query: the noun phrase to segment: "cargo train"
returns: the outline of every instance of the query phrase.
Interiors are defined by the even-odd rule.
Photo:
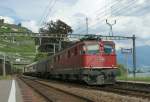
[[[114,84],[117,70],[117,64],[115,48],[115,43],[112,41],[104,41],[100,39],[101,40],[85,40],[74,43],[73,45],[47,58],[40,61],[38,61],[26,66],[24,74],[26,75],[43,78],[50,78],[68,80],[76,80],[85,82],[90,85],[97,85]]]

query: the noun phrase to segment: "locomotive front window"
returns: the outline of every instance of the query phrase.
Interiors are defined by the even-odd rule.
[[[113,52],[113,48],[112,45],[104,45],[104,52],[107,54],[111,54]]]
[[[99,45],[97,44],[93,44],[95,45],[87,45],[87,54],[98,54],[99,52]]]

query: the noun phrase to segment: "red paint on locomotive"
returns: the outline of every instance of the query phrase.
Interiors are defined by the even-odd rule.
[[[113,41],[92,40],[91,40],[87,41],[80,41],[76,43],[69,48],[67,48],[64,50],[48,58],[34,63],[26,67],[29,68],[29,69],[26,74],[26,75],[37,76],[35,77],[46,78],[54,78],[66,80],[66,79],[73,80],[78,80],[83,81],[91,85],[97,85],[110,84],[114,84],[117,68],[116,54],[115,49],[115,45]]]
[[[62,69],[82,68],[90,68],[94,69],[94,68],[98,69],[105,68],[117,68],[117,63],[116,59],[115,46],[114,42],[110,41],[97,41],[93,40],[95,41],[85,41],[76,43],[75,45],[70,48],[67,49],[62,52],[61,52],[56,55],[55,54],[54,63],[54,68]]]

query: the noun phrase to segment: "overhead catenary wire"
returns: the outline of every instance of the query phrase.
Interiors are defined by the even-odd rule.
[[[126,8],[126,9],[132,6],[133,4],[132,4],[133,2],[127,6],[124,7],[120,9],[119,10],[115,9],[115,11],[112,11],[117,13],[119,11],[121,12],[121,10]],[[100,20],[97,20],[99,23],[100,21],[103,22],[105,20],[106,20],[105,17],[101,18]],[[92,27],[95,26],[97,23],[96,24],[92,25]],[[136,0],[134,0],[135,2]],[[89,25],[91,27],[91,25]],[[117,12],[116,11],[117,11]]]
[[[103,7],[103,6],[99,8],[99,9],[92,13],[94,14],[97,13],[95,14],[100,14],[102,12],[106,12],[106,8],[107,9],[111,6],[115,6],[116,5],[123,0],[117,0],[110,4],[110,6],[107,6],[106,4],[106,0],[105,1],[105,7]]]
[[[119,9],[115,8],[114,12],[113,10],[112,13],[116,13],[116,14],[120,12],[124,13],[129,12],[131,11],[127,9],[129,9],[137,6],[135,5],[137,0],[133,0],[133,1],[128,4],[129,5],[123,5],[125,6]],[[126,10],[126,12],[123,11]]]
[[[116,8],[112,8],[112,15],[113,17],[113,13],[117,13],[119,11],[120,12],[124,10],[126,7],[126,9],[130,7],[130,6],[134,6],[132,5],[134,4],[136,0],[134,0],[128,4],[127,5],[123,7],[117,6],[114,7]],[[102,12],[102,14],[96,17],[98,18],[96,18],[97,20],[101,19],[101,16],[104,16],[104,12]],[[124,11],[123,13],[125,13]]]
[[[126,9],[126,10],[130,8],[132,8],[135,7],[131,5],[134,5],[132,3],[128,5],[123,7],[124,8],[117,9],[113,9],[112,13],[117,15],[114,16],[118,16],[117,13],[122,12],[123,13],[127,13],[122,11],[124,10],[122,9]],[[97,21],[103,21],[106,19],[100,18],[100,20],[98,18]],[[131,11],[126,11],[129,12]],[[131,7],[131,6],[132,6],[133,7]]]
[[[119,16],[117,13],[121,12],[123,14],[127,13],[126,14],[128,13],[129,15],[130,11],[131,10],[129,10],[125,12],[124,9],[126,9],[126,10],[131,8],[135,8],[135,6],[138,7],[135,5],[137,0],[133,0],[123,6],[120,6],[120,4],[122,1],[121,0],[117,0],[116,2],[111,5],[112,7],[113,5],[112,10],[112,15],[117,16]],[[106,14],[105,16],[106,12],[105,10],[102,10],[99,12],[103,13],[97,17],[96,18],[95,20],[98,21],[99,24],[99,22],[102,23],[106,20]],[[75,31],[80,32],[86,29],[79,28],[79,29]],[[94,24],[94,25],[89,24],[89,27],[92,27],[96,25],[98,23]]]
[[[48,12],[42,21],[42,24],[45,23],[48,17],[52,11],[52,10],[56,4],[58,0],[54,0],[53,4],[51,6],[48,11]]]
[[[105,9],[100,10],[97,14],[97,16],[96,14],[97,19],[101,17],[99,16],[107,16],[107,10],[109,7],[105,6]],[[110,7],[114,6],[115,6],[122,0],[118,0],[118,1],[111,4]],[[114,9],[112,8],[111,8],[112,10]],[[106,4],[105,3],[105,5],[106,5]]]
[[[44,10],[43,14],[41,16],[39,23],[39,25],[41,25],[44,18],[45,18],[45,14],[47,14],[49,9],[50,8],[53,1],[54,0],[50,0],[47,6]]]
[[[99,9],[95,11],[92,15],[98,12],[102,12],[106,14],[105,11],[106,13],[106,7],[100,7]],[[77,32],[79,31],[82,30],[79,26],[78,28],[74,30]],[[111,4],[114,5],[120,1],[122,0],[118,0],[113,3]]]
[[[130,15],[131,14],[133,15],[133,13],[134,13],[140,9],[142,9],[142,11],[138,12],[139,13],[141,14],[142,12],[145,12],[145,10],[142,9],[142,7],[137,4],[136,5],[132,6],[132,9],[129,10],[128,12],[126,12],[124,14],[122,12],[119,11],[114,13],[118,13],[118,17],[119,15]],[[147,11],[147,10],[146,11]]]
[[[101,16],[105,16],[106,14],[106,9],[108,8],[104,7],[102,7],[100,8],[94,12],[94,13],[99,11],[99,13],[102,13]],[[111,5],[115,5],[120,1],[122,0],[118,0],[114,2],[110,5],[113,6]],[[75,30],[78,31],[82,30],[80,27]],[[97,17],[96,18],[97,20]]]

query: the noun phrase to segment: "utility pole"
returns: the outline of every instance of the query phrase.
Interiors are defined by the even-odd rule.
[[[135,80],[136,74],[136,49],[135,45],[136,47],[135,42],[136,38],[134,34],[132,38],[133,42],[133,75]]]
[[[6,57],[4,52],[3,57],[3,77],[6,77],[6,70],[5,67],[6,69],[5,65]]]
[[[42,38],[40,33],[38,38],[39,44],[36,48],[36,53],[38,53],[38,48],[41,47],[42,43]]]
[[[59,51],[61,51],[62,47],[62,43],[60,39],[59,41]]]
[[[110,27],[109,36],[113,36],[113,27],[112,29],[113,25],[117,24],[116,23],[116,19],[113,23],[109,23],[107,19],[106,20],[106,24]]]
[[[56,44],[54,42],[53,47],[54,47],[53,52],[55,56],[56,50]]]
[[[40,36],[39,39],[39,43],[41,47],[42,42],[42,38]]]
[[[86,34],[88,34],[88,17],[86,17]]]

